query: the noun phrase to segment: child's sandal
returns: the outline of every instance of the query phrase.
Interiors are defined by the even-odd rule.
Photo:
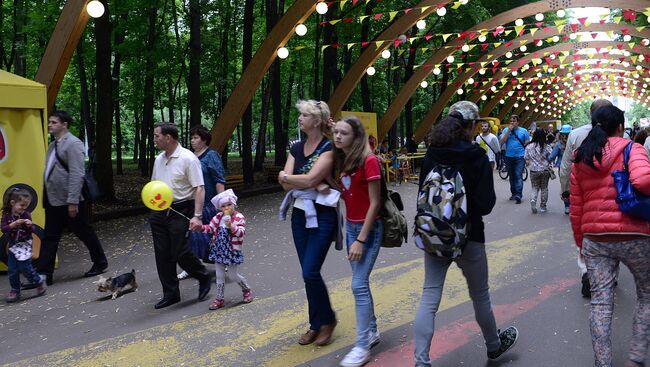
[[[225,301],[222,299],[215,299],[211,304],[209,307],[209,310],[217,310],[217,309],[225,307]]]

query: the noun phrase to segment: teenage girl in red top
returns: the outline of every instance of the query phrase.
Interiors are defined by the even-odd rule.
[[[368,143],[368,136],[358,117],[348,116],[337,122],[334,128],[334,146],[335,166],[340,174],[340,183],[346,208],[346,232],[348,256],[352,269],[352,289],[355,299],[357,338],[355,347],[345,356],[340,365],[346,367],[362,366],[370,360],[370,348],[378,343],[379,339],[372,295],[369,286],[369,277],[379,252],[384,227],[379,215],[381,200],[381,173],[379,160],[372,152]]]

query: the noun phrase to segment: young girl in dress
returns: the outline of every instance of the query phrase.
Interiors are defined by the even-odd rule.
[[[46,285],[44,281],[35,270],[32,265],[32,218],[30,212],[27,210],[31,202],[31,195],[27,190],[19,188],[11,188],[2,209],[1,229],[3,233],[9,237],[8,254],[7,266],[11,290],[6,300],[8,303],[17,302],[20,298],[20,275],[22,273],[27,278],[30,283],[38,284],[37,291],[37,295],[40,296],[44,294],[46,290]]]
[[[335,166],[341,174],[340,182],[344,201],[346,206],[346,234],[348,250],[348,257],[352,270],[352,289],[355,301],[357,336],[355,347],[343,358],[340,365],[346,367],[359,367],[370,361],[370,348],[379,343],[380,338],[374,310],[374,303],[369,284],[369,277],[379,253],[384,228],[384,224],[379,215],[381,204],[381,171],[379,159],[372,152],[367,142],[367,134],[359,119],[354,116],[348,116],[337,122],[334,129],[334,146]]]
[[[244,258],[242,251],[243,239],[245,232],[245,216],[236,210],[237,197],[231,188],[213,197],[211,202],[219,211],[211,220],[209,224],[203,225],[203,232],[213,234],[213,244],[210,250],[209,259],[215,262],[216,268],[216,298],[209,307],[210,311],[225,307],[224,294],[224,289],[226,278],[226,266],[229,273],[235,275],[238,284],[243,291],[243,303],[250,303],[253,299],[252,292],[245,277],[238,272],[238,266],[243,264]]]

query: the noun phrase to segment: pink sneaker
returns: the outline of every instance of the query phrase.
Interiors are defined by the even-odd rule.
[[[47,289],[47,286],[45,281],[42,281],[37,287],[37,296],[41,296],[44,295]]]
[[[246,303],[250,303],[253,301],[252,290],[250,289],[245,289],[247,290],[243,290],[243,302]]]
[[[215,299],[209,307],[209,310],[217,310],[217,309],[225,307],[225,302],[223,299],[219,299],[215,298]]]
[[[20,295],[18,292],[11,290],[6,299],[7,304],[8,303],[12,303],[16,302],[20,299]]]

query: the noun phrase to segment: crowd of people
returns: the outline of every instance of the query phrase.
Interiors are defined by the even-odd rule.
[[[650,334],[650,221],[621,212],[616,200],[617,190],[611,174],[624,170],[640,195],[650,195],[649,131],[639,129],[632,141],[624,137],[624,112],[605,100],[595,100],[591,107],[591,125],[572,129],[571,125],[539,127],[531,132],[520,126],[519,116],[512,115],[506,128],[497,136],[488,122],[481,121],[478,106],[465,100],[452,105],[447,116],[435,125],[426,137],[427,150],[419,172],[419,191],[438,166],[452,167],[462,181],[463,213],[469,229],[458,253],[424,252],[423,292],[415,320],[415,366],[432,366],[429,353],[447,270],[453,261],[462,270],[490,361],[498,358],[514,346],[520,333],[513,325],[498,330],[490,299],[483,216],[490,214],[496,202],[493,177],[494,169],[505,163],[510,177],[510,199],[521,204],[524,190],[522,171],[527,165],[531,180],[530,204],[532,213],[547,212],[549,182],[558,167],[563,201],[573,229],[582,279],[582,294],[591,298],[590,326],[596,366],[612,366],[611,327],[615,286],[619,263],[626,265],[632,273],[637,290],[637,305],[626,367],[644,366]],[[382,158],[370,147],[367,131],[356,116],[346,116],[335,122],[325,101],[302,100],[297,103],[299,129],[305,138],[292,145],[286,164],[278,174],[278,182],[287,193],[278,211],[283,221],[291,210],[291,231],[302,274],[308,306],[308,330],[297,339],[298,344],[323,346],[332,342],[337,320],[321,270],[331,245],[348,252],[356,317],[356,343],[339,364],[345,367],[362,366],[370,360],[371,350],[381,339],[369,278],[380,250],[385,227],[381,212],[384,199],[383,158],[398,162],[400,157],[381,142]],[[224,292],[227,271],[241,288],[244,303],[253,301],[251,286],[237,268],[244,262],[245,215],[238,211],[236,194],[225,188],[223,165],[217,152],[209,148],[211,134],[201,125],[190,131],[193,151],[180,146],[176,125],[162,122],[154,127],[154,142],[161,152],[156,158],[151,179],[165,182],[171,188],[174,200],[169,210],[151,212],[150,219],[157,272],[164,296],[153,306],[158,309],[180,302],[179,280],[189,277],[198,280],[198,301],[206,300],[213,282],[204,262],[215,264],[216,296],[208,309],[215,310],[225,307]],[[10,237],[8,260],[11,289],[7,302],[19,301],[21,288],[35,288],[39,296],[54,282],[54,260],[63,228],[67,225],[88,247],[93,265],[83,276],[94,276],[105,272],[109,263],[89,221],[83,191],[83,144],[68,131],[72,120],[68,114],[59,110],[48,117],[48,129],[55,139],[47,152],[43,203],[46,214],[45,235],[39,261],[32,267],[31,218],[31,194],[22,188],[12,188],[3,205],[1,230]],[[414,139],[410,138],[402,155],[418,149]],[[23,274],[30,284],[21,285],[19,274]],[[345,216],[339,208],[340,198],[345,208]],[[177,265],[184,271],[177,275]]]

